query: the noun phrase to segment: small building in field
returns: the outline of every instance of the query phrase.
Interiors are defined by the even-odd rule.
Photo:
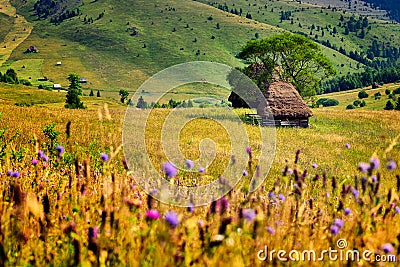
[[[80,78],[80,81],[78,82],[83,83],[87,83],[87,79],[85,78]]]
[[[258,104],[257,111],[257,115],[261,117],[262,121],[262,125],[291,126],[309,127],[309,118],[313,115],[311,109],[306,104],[298,92],[292,84],[288,82],[278,81],[274,81],[268,85],[266,89],[263,93],[266,101],[262,101]],[[271,115],[273,116],[274,120],[270,120]],[[267,101],[268,105],[265,105]]]
[[[53,84],[53,89],[58,89],[58,90],[62,88],[61,84]]]
[[[61,66],[62,64],[61,60],[60,62],[59,60],[56,64],[56,66]]]

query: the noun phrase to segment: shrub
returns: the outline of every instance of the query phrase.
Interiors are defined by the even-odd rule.
[[[387,110],[393,110],[394,109],[394,105],[392,101],[390,100],[388,100],[384,109]]]
[[[324,107],[333,106],[337,106],[339,103],[339,101],[335,99],[325,98],[321,98],[315,103],[318,105],[322,105]]]
[[[391,90],[390,89],[386,89],[385,92],[386,95],[390,95],[391,94]]]
[[[358,98],[363,99],[364,98],[368,98],[369,95],[368,94],[365,90],[361,90],[358,94]]]
[[[347,105],[346,109],[350,110],[351,109],[355,109],[355,106],[351,104]]]
[[[366,102],[364,100],[360,103],[360,107],[365,107],[366,106]]]
[[[394,89],[392,93],[393,94],[400,94],[400,87],[395,89]]]
[[[375,100],[376,100],[381,98],[381,93],[379,92],[375,93],[374,96]]]
[[[353,104],[356,108],[357,107],[361,104],[361,101],[357,99],[357,100],[354,101]]]

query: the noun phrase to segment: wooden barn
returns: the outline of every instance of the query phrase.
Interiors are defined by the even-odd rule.
[[[258,105],[257,110],[257,114],[260,119],[258,122],[265,126],[292,126],[309,127],[309,118],[313,115],[311,109],[306,105],[298,92],[291,83],[280,81],[274,81],[266,88],[264,95],[268,105],[262,100]],[[272,120],[270,115],[267,114],[272,114],[274,120]]]

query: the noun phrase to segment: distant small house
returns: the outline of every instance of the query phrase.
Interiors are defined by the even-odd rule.
[[[87,83],[87,82],[86,78],[80,78],[80,83]]]
[[[60,61],[56,63],[57,66],[61,66],[62,64],[62,62]]]
[[[48,81],[48,78],[46,77],[42,77],[44,78],[38,78],[38,81]]]
[[[53,84],[53,89],[61,89],[61,87],[62,89],[61,84]]]

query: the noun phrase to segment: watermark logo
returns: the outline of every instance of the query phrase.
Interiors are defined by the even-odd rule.
[[[275,143],[276,139],[274,127],[258,127],[259,135],[255,141],[250,137],[245,125],[238,114],[229,106],[220,106],[211,105],[204,107],[183,108],[177,107],[169,111],[168,115],[159,122],[157,110],[151,109],[139,109],[134,106],[127,107],[123,128],[123,147],[127,164],[134,179],[146,192],[162,202],[179,206],[195,206],[206,205],[228,193],[245,175],[249,157],[246,147],[253,143],[258,143],[257,149],[259,153],[256,170],[251,177],[246,177],[250,182],[250,191],[255,191],[262,184],[268,173],[275,154]],[[210,62],[189,62],[170,67],[156,74],[149,79],[139,88],[131,99],[134,104],[141,97],[145,98],[147,102],[157,103],[176,88],[184,85],[196,83],[205,83],[214,85],[236,93],[250,108],[255,109],[262,103],[264,112],[264,119],[273,120],[263,93],[259,89],[248,77],[237,70],[223,64]],[[206,185],[198,181],[189,186],[183,185],[179,179],[180,174],[207,170],[207,168],[217,161],[215,149],[219,144],[212,138],[221,133],[221,128],[229,136],[230,150],[227,156],[229,163],[224,165],[220,178],[216,177]],[[200,156],[196,159],[186,159],[179,142],[184,128],[196,119],[206,119],[216,124],[219,128],[209,133],[209,136],[200,142],[198,149]],[[156,159],[161,155],[167,159],[168,166],[178,173],[177,179],[170,179]],[[213,99],[217,102],[222,101],[211,94],[202,96],[208,99],[211,104]],[[160,137],[153,134],[161,131]]]
[[[359,251],[355,249],[348,249],[348,242],[344,239],[339,239],[336,243],[336,248],[329,247],[327,250],[316,251],[314,250],[301,250],[303,251],[295,250],[288,251],[284,250],[274,250],[276,249],[269,250],[268,246],[264,246],[264,249],[258,251],[257,256],[258,260],[263,261],[270,261],[272,262],[276,260],[284,262],[291,261],[336,261],[357,262],[361,261],[372,262],[397,262],[397,257],[394,255],[382,255],[376,254],[369,250]]]

